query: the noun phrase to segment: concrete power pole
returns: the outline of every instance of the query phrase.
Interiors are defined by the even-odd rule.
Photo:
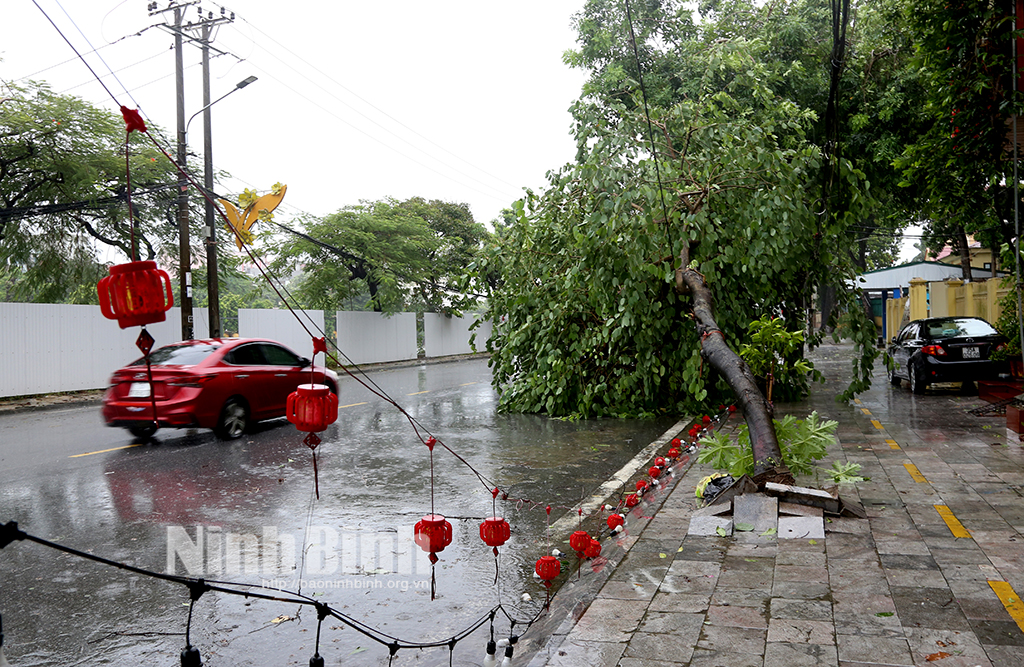
[[[223,7],[216,19],[211,11],[204,17],[200,7],[198,21],[183,23],[185,11],[190,6],[199,4],[199,0],[180,1],[173,0],[168,7],[159,10],[156,2],[151,2],[147,8],[151,15],[173,11],[173,23],[161,26],[174,35],[176,80],[177,160],[182,169],[187,168],[187,124],[185,120],[184,89],[183,45],[185,39],[199,42],[202,48],[204,121],[204,187],[207,194],[205,219],[207,234],[206,239],[210,327],[210,337],[220,337],[219,287],[217,265],[215,212],[213,203],[209,199],[213,191],[212,138],[210,105],[209,54],[215,26],[235,20],[233,11],[229,17]],[[194,338],[194,328],[189,217],[188,179],[179,171],[178,178],[179,278],[182,340]]]

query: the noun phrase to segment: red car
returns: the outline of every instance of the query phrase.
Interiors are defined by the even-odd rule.
[[[127,428],[135,437],[147,439],[160,427],[185,428],[193,427],[210,428],[222,439],[239,438],[252,422],[285,416],[287,397],[301,384],[313,383],[326,384],[336,395],[339,378],[335,372],[320,366],[312,367],[311,362],[271,339],[225,339],[188,340],[159,348],[151,353],[152,386],[157,416],[155,424],[145,358],[141,358],[114,373],[104,397],[102,413],[107,425]]]

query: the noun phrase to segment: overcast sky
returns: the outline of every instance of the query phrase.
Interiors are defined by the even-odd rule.
[[[260,79],[213,106],[213,151],[215,165],[240,179],[228,185],[234,192],[246,187],[266,191],[278,180],[289,185],[285,204],[279,210],[287,218],[301,211],[323,215],[364,199],[421,197],[468,203],[478,222],[489,222],[522,193],[522,187],[543,187],[545,173],[573,159],[569,107],[578,96],[585,75],[562,64],[561,53],[576,45],[571,20],[585,0],[523,0],[513,3],[455,1],[329,2],[248,0],[224,7],[236,13],[234,23],[220,27],[214,46],[228,53],[211,61],[211,96],[215,100],[251,74]],[[121,105],[139,108],[146,119],[175,135],[173,37],[153,25],[174,19],[171,12],[150,17],[146,0],[35,0],[71,43],[85,56]],[[44,80],[57,92],[73,94],[116,113],[117,106],[32,0],[5,0],[0,31],[0,81]],[[200,49],[185,45],[185,118],[202,109]],[[189,125],[189,149],[202,154],[202,114]],[[220,5],[203,0],[198,6],[219,16]],[[197,7],[189,7],[185,17],[198,18]]]

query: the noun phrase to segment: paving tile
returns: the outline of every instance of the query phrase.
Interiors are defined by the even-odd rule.
[[[709,607],[707,614],[707,623],[711,625],[741,628],[749,628],[764,629],[769,625],[765,615],[764,609],[755,607],[713,605]]]
[[[827,559],[825,554],[813,552],[799,551],[793,551],[786,549],[781,549],[777,552],[776,561],[776,565],[787,565],[804,566],[827,567]]]
[[[931,555],[885,554],[879,554],[879,559],[883,568],[890,569],[923,570],[938,570],[939,566]]]
[[[991,664],[979,639],[970,631],[964,632],[941,630],[918,629],[912,630],[908,629],[906,634],[912,655],[918,664],[933,662],[943,666],[958,667],[989,667]],[[937,657],[941,653],[949,654],[943,657]]]
[[[574,639],[568,639],[556,648],[544,664],[554,667],[613,667],[618,664],[621,656],[628,645],[624,643],[589,641],[582,641]]]
[[[779,539],[825,539],[825,533],[823,520],[819,517],[795,516],[778,517],[778,525],[777,530]]]
[[[688,530],[688,535],[699,536],[717,536],[722,537],[732,535],[733,529],[733,523],[732,519],[728,517],[710,516],[695,516],[690,519]]]
[[[1024,647],[1024,635],[1015,622],[1002,620],[970,620],[971,627],[977,637],[983,644],[1009,646]]]
[[[886,578],[890,587],[912,587],[943,588],[947,586],[946,580],[938,570],[886,570]]]
[[[778,642],[798,644],[835,645],[835,629],[832,621],[785,619],[773,617],[769,623],[767,638],[769,643]]]
[[[823,667],[838,666],[838,659],[837,650],[835,644],[825,645],[801,643],[769,642],[766,648],[764,663],[764,667]]]
[[[625,642],[640,624],[641,620],[646,613],[647,603],[643,601],[617,600],[596,598],[567,636],[567,641],[580,642],[592,641],[603,642]]]
[[[901,622],[905,628],[923,627],[965,631],[970,629],[970,625],[957,604],[950,590],[943,588],[924,588],[892,587],[892,594]]]
[[[712,603],[717,606],[726,606],[751,607],[759,609],[763,612],[767,611],[770,598],[769,592],[762,589],[724,588],[719,588],[714,593],[711,599]]]
[[[669,633],[678,634],[689,638],[695,644],[706,616],[702,613],[656,612],[649,611],[638,628],[636,632],[652,634]]]
[[[1007,621],[1007,612],[1001,601],[989,591],[988,594],[980,593],[976,595],[964,596],[957,596],[956,600],[966,618],[970,620],[973,626],[973,621]]]
[[[630,641],[623,655],[626,658],[637,658],[645,661],[660,661],[684,663],[689,661],[693,653],[696,635],[690,637],[679,634],[654,634],[637,632]]]
[[[773,581],[772,596],[782,598],[813,600],[831,599],[831,591],[828,584],[822,583],[792,582],[786,581]]]
[[[598,599],[603,598],[619,600],[651,600],[658,589],[658,584],[641,581],[634,578],[629,580],[619,581],[609,581],[605,583],[598,595]]]
[[[778,498],[770,497],[760,493],[744,494],[733,499],[733,515],[734,525],[745,524],[753,526],[752,533],[761,534],[770,529],[776,529],[778,520]]]
[[[701,613],[706,611],[710,604],[710,594],[705,595],[682,593],[669,593],[660,589],[655,595],[648,609],[649,612],[659,612],[663,611],[685,613]]]
[[[618,667],[676,667],[686,663],[654,660],[647,658],[624,657],[618,662]]]
[[[764,667],[764,659],[761,653],[740,653],[703,649],[698,647],[693,652],[689,667]]]
[[[1017,647],[1001,645],[983,645],[987,655],[994,666],[1001,667],[1024,667],[1024,652]]]
[[[825,583],[829,581],[829,573],[827,568],[823,566],[808,566],[780,565],[775,568],[774,575],[777,580]]]
[[[901,637],[896,638],[856,635],[837,634],[838,657],[841,662],[858,662],[889,665],[914,665],[907,640]]]
[[[713,592],[719,581],[721,568],[721,564],[695,561],[682,561],[676,560],[671,564],[658,590],[671,593],[705,594],[709,595]]]
[[[737,628],[705,625],[703,629],[697,647],[705,649],[741,653],[751,653],[763,656],[766,640],[766,629]]]
[[[828,601],[775,598],[771,598],[769,608],[769,616],[772,620],[781,619],[826,621],[833,622],[832,603]]]

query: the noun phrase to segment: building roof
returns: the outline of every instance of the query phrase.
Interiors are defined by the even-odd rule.
[[[898,287],[908,287],[911,279],[918,278],[931,282],[944,280],[948,278],[962,278],[961,266],[932,261],[919,261],[867,272],[855,278],[852,285],[867,290],[890,289]],[[972,280],[984,280],[991,277],[991,269],[972,268]],[[1001,271],[998,275],[1005,275]]]

